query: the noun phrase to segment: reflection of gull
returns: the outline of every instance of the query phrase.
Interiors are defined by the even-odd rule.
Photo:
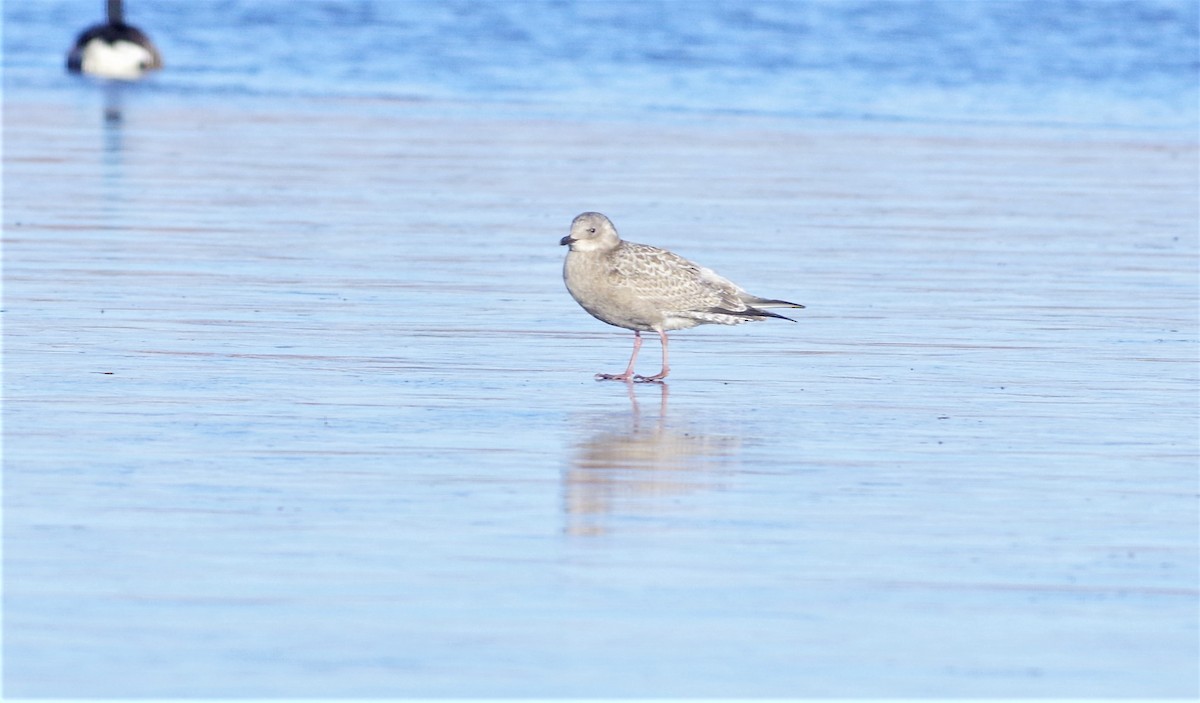
[[[658,514],[669,508],[672,499],[714,484],[713,470],[733,462],[741,445],[738,437],[677,430],[667,419],[668,387],[661,383],[660,409],[656,422],[643,424],[637,399],[632,384],[626,384],[632,406],[630,413],[619,418],[608,414],[587,420],[586,426],[602,428],[577,444],[570,466],[564,474],[564,503],[568,533],[578,535],[600,534],[606,530],[601,521],[612,516]]]
[[[597,379],[650,381],[666,378],[669,372],[667,331],[691,328],[703,324],[733,325],[771,318],[792,320],[763,308],[804,308],[800,304],[755,296],[711,270],[660,248],[621,240],[611,221],[603,213],[585,212],[574,219],[570,232],[559,244],[571,246],[564,263],[564,281],[572,297],[589,313],[601,321],[635,331],[634,349],[626,370],[620,374],[598,374]],[[662,371],[650,377],[634,376],[634,366],[642,342],[641,331],[657,331],[662,345]]]

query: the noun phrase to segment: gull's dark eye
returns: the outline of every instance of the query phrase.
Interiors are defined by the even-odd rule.
[[[590,233],[594,234],[596,231],[596,229],[594,228],[589,228],[587,231]]]

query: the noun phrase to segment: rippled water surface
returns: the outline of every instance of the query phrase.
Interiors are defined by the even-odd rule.
[[[506,2],[383,0],[280,0],[177,2],[128,1],[126,16],[155,38],[169,67],[147,89],[166,94],[353,96],[515,102],[589,116],[619,112],[730,112],[811,117],[1126,125],[1196,125],[1200,60],[1200,6],[1189,0],[1144,0],[1140,2],[1000,0],[922,2],[756,0],[749,2],[650,0],[645,2],[532,0]],[[61,87],[63,57],[75,31],[100,18],[101,0],[43,0],[5,3],[5,85],[26,88]]]
[[[1001,120],[847,119],[862,106],[844,95],[826,119],[788,107],[784,91],[762,96],[773,108],[736,113],[706,105],[659,109],[688,90],[652,91],[634,74],[642,107],[592,114],[562,107],[555,77],[578,61],[566,48],[540,94],[514,77],[516,98],[461,87],[382,90],[378,65],[332,57],[328,74],[291,75],[275,90],[257,82],[293,69],[266,67],[239,82],[219,54],[209,74],[197,60],[211,28],[169,17],[235,19],[246,34],[293,15],[420,34],[419,16],[457,23],[499,12],[497,41],[540,45],[546,15],[619,24],[672,5],[532,4],[541,19],[522,29],[512,5],[339,4],[129,3],[129,12],[161,42],[169,68],[147,84],[110,87],[59,75],[60,40],[41,69],[30,36],[66,37],[94,17],[71,3],[6,5],[4,135],[4,693],[6,697],[169,697],[1196,697],[1197,683],[1198,160],[1194,133],[1145,106],[1112,100],[1103,80],[1083,91],[1115,112],[1092,122],[1007,110]],[[798,320],[674,333],[671,375],[664,385],[593,381],[593,373],[623,369],[633,336],[587,317],[562,288],[560,237],[581,210],[605,211],[627,238],[672,248],[763,294],[805,303]],[[701,4],[694,21],[637,22],[677,51],[685,32],[724,37],[711,23],[741,16],[770,52],[772,33],[843,15],[871,27],[901,22],[875,4],[817,3],[798,20],[789,4]],[[1063,3],[1166,22],[1195,10],[1179,3]],[[720,41],[678,80],[722,81]],[[912,4],[949,22],[996,4]],[[1109,49],[1096,23],[1065,35]],[[657,341],[647,340],[641,370],[657,369]],[[858,75],[841,66],[814,70],[828,81]],[[624,76],[608,52],[594,66]],[[281,44],[241,39],[277,57]],[[638,72],[674,75],[643,58]],[[1136,22],[1110,34],[1140,37]]]

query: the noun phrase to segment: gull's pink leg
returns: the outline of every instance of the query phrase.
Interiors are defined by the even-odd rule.
[[[614,380],[629,381],[634,378],[633,370],[638,353],[642,343],[642,339],[640,336],[640,332],[635,330],[635,338],[633,350],[628,366],[624,373],[618,375],[610,374],[596,374],[596,380]]]
[[[662,348],[662,368],[659,374],[652,376],[635,376],[633,380],[641,382],[648,382],[657,381],[665,378],[669,375],[668,348],[668,339],[665,331],[659,330],[659,332]]]

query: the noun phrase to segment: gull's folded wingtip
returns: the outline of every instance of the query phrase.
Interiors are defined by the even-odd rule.
[[[803,309],[807,306],[787,301],[774,299],[765,299],[757,298],[750,300],[745,300],[746,303],[755,307],[765,308],[780,307],[799,309]]]

